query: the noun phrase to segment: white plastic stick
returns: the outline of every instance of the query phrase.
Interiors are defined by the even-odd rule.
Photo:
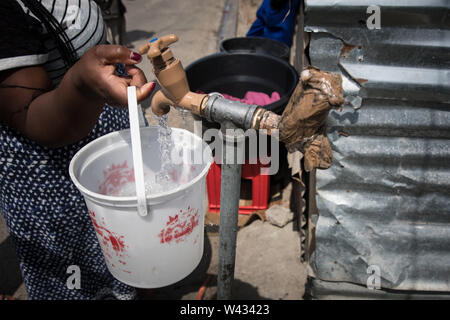
[[[136,86],[131,86],[127,88],[128,96],[128,103],[130,127],[133,159],[134,170],[136,190],[138,210],[139,215],[143,216],[147,216],[147,208],[145,190],[144,172],[143,168],[142,149],[140,133],[140,129],[139,120],[140,120],[139,113],[141,112],[138,108],[136,93]]]
[[[141,112],[142,109],[140,104],[138,104],[138,108],[136,109],[138,109],[139,125],[141,128],[147,126],[145,125],[145,121],[144,117],[143,112]]]

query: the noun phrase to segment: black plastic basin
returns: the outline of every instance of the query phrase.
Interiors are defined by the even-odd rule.
[[[252,53],[265,54],[277,57],[287,61],[289,60],[290,52],[289,47],[285,44],[281,42],[267,38],[259,37],[237,37],[223,40],[220,44],[220,52],[237,53]]]
[[[190,88],[194,92],[198,90],[207,93],[215,92],[224,93],[242,99],[247,91],[264,92],[270,96],[275,90],[280,94],[281,100],[262,107],[279,114],[282,113],[286,105],[298,82],[298,75],[296,71],[290,64],[283,60],[272,56],[246,53],[218,53],[201,58],[185,68]]]

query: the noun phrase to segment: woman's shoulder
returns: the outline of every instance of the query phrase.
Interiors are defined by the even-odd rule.
[[[0,71],[14,68],[38,65],[43,65],[55,85],[61,80],[67,70],[67,66],[63,60],[54,40],[50,35],[43,20],[33,13],[37,10],[41,12],[46,10],[60,26],[70,43],[71,52],[76,58],[80,58],[85,52],[94,46],[106,42],[106,33],[100,9],[92,0],[71,1],[67,0],[42,0],[34,4],[34,11],[29,8],[31,1],[19,0],[0,0]]]
[[[81,0],[77,1],[61,0],[43,0],[42,4],[60,24],[70,42],[74,54],[78,59],[87,51],[96,45],[106,43],[106,32],[100,8],[96,4],[94,0]],[[60,58],[60,54],[55,45],[54,40],[50,38],[44,43],[49,53],[49,60],[43,65],[54,83],[58,83],[62,78],[66,71],[64,61]]]
[[[2,0],[0,3],[0,71],[24,66],[35,65],[44,63],[47,59],[47,51],[43,43],[42,30],[41,22],[26,14],[18,2],[14,0]]]

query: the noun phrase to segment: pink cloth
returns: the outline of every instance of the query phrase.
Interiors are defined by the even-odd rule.
[[[239,101],[248,104],[252,105],[255,104],[261,106],[267,105],[277,101],[280,100],[280,96],[278,92],[272,92],[271,96],[268,95],[262,92],[249,91],[245,94],[244,98],[237,98],[227,94],[221,94],[225,97],[224,98],[235,101]],[[198,93],[204,94],[204,92],[203,92],[199,90],[195,91]]]
[[[230,100],[243,102],[244,103],[252,105],[254,104],[262,106],[270,104],[279,100],[280,100],[280,96],[278,92],[272,92],[271,96],[261,92],[248,91],[242,99],[231,96],[226,94],[222,94],[225,98]]]

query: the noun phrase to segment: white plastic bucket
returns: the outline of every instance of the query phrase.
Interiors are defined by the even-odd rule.
[[[123,282],[132,286],[142,288],[155,288],[170,285],[186,277],[196,268],[203,255],[204,217],[207,203],[206,190],[206,176],[212,162],[211,149],[198,137],[186,130],[172,128],[172,138],[177,150],[181,150],[185,159],[193,159],[196,153],[196,161],[175,166],[175,172],[171,172],[171,178],[179,183],[177,188],[161,193],[147,195],[148,216],[142,217],[137,212],[137,196],[113,196],[123,184],[134,183],[133,164],[130,131],[126,130],[110,133],[95,140],[83,147],[72,159],[69,169],[70,177],[84,197],[108,268],[114,277]],[[152,126],[141,129],[144,172],[157,172],[161,165],[157,127]],[[186,168],[189,168],[189,181],[186,181]],[[199,152],[202,156],[199,162]]]

